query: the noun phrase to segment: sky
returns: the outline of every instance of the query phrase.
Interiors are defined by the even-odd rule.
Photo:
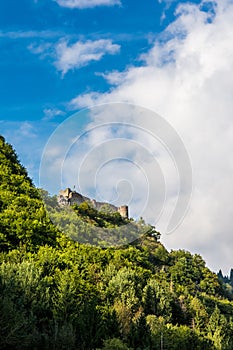
[[[162,241],[168,249],[186,249],[202,255],[211,269],[217,271],[221,268],[226,275],[233,266],[232,254],[233,244],[232,234],[233,160],[231,152],[233,148],[233,73],[233,0],[199,1],[151,0],[136,2],[132,0],[0,0],[0,132],[15,148],[22,164],[26,167],[36,186],[42,185],[51,192],[57,192],[59,185],[74,186],[89,196],[119,204],[123,201],[128,203],[133,217],[142,215],[162,232]],[[177,215],[172,233],[168,234],[166,228],[174,211]]]

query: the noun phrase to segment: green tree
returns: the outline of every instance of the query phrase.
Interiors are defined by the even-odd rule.
[[[126,344],[121,341],[121,340],[117,338],[112,338],[114,339],[105,340],[104,343],[104,347],[101,349],[106,350],[130,350]]]
[[[208,327],[207,326],[208,332],[208,338],[212,340],[217,350],[221,350],[224,349],[225,337],[225,336],[227,332],[227,321],[223,314],[222,316],[219,309],[216,305],[214,310],[209,320]]]

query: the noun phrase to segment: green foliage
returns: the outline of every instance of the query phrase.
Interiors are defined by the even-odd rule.
[[[100,209],[100,211],[94,208],[91,204],[87,202],[84,202],[79,205],[74,205],[73,208],[76,213],[83,219],[87,222],[90,223],[94,224],[95,226],[107,228],[113,228],[128,224],[129,220],[122,217],[121,216],[119,212],[114,212],[108,204],[103,205]]]
[[[51,224],[48,218],[39,194],[38,190],[33,186],[32,182],[29,178],[26,171],[19,162],[16,154],[10,145],[6,143],[3,137],[0,137],[0,246],[1,250],[7,250],[18,247],[20,245],[25,245],[29,249],[35,249],[39,246],[45,244],[54,244],[56,237],[56,230]]]
[[[111,338],[113,339],[105,340],[104,343],[104,347],[101,349],[106,350],[130,350],[127,345],[123,343],[120,339],[116,338]]]
[[[224,348],[224,344],[226,344],[227,325],[227,321],[224,315],[221,314],[219,308],[216,306],[214,310],[209,319],[208,327],[208,331],[207,336],[208,334],[209,339],[211,339],[217,350],[220,350]]]

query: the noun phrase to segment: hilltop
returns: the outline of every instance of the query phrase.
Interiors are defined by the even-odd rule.
[[[51,222],[40,195],[47,198],[47,203],[53,211],[58,201],[43,190],[36,189],[11,146],[0,136],[0,295],[0,349],[77,349],[86,350],[103,349],[107,350],[122,349],[155,350],[159,349],[180,350],[218,350],[222,349],[229,350],[233,348],[233,301],[228,279],[211,272],[200,255],[181,250],[168,252],[160,241],[160,233],[152,226],[124,218],[118,212],[98,211],[85,202],[73,206],[74,214],[93,229],[81,235],[88,238],[86,244],[72,239],[62,232]],[[131,243],[107,247],[94,246],[90,244],[91,235],[97,227],[119,229],[129,223],[143,230],[142,234]],[[59,220],[66,220],[62,212],[56,211]]]

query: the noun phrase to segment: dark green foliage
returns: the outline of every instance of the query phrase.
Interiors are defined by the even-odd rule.
[[[180,350],[229,350],[233,348],[233,304],[230,290],[226,290],[226,284],[230,286],[233,273],[226,281],[220,272],[217,276],[208,269],[201,257],[182,250],[169,253],[159,241],[160,234],[151,226],[147,226],[142,220],[137,223],[123,219],[117,213],[113,213],[106,208],[99,212],[86,203],[74,208],[76,217],[87,223],[94,231],[85,231],[87,242],[97,227],[113,227],[117,230],[129,222],[135,227],[142,229],[144,233],[132,243],[116,248],[110,247],[105,249],[75,242],[64,234],[58,232],[49,220],[40,197],[42,194],[51,209],[57,207],[56,198],[50,196],[44,191],[35,189],[25,170],[20,164],[14,150],[0,137],[1,148],[0,155],[0,293],[0,349],[71,349],[90,350],[94,349],[117,350],[155,350],[159,349]],[[65,214],[60,215],[59,209],[55,214],[59,220],[66,220]]]
[[[222,272],[220,269],[217,275],[222,285],[223,290],[224,288],[225,296],[228,298],[232,300],[233,298],[233,269],[231,269],[230,272],[230,276],[223,276]]]
[[[19,162],[16,154],[10,145],[6,143],[3,137],[0,138],[0,246],[1,250],[8,250],[23,245],[28,249],[36,249],[38,246],[46,244],[55,244],[56,231],[48,218],[39,194],[38,190],[33,186],[31,181],[28,176],[26,171]]]
[[[112,338],[112,339],[105,340],[104,343],[104,347],[101,349],[106,350],[130,350],[127,345],[123,343],[120,339],[116,338]]]

